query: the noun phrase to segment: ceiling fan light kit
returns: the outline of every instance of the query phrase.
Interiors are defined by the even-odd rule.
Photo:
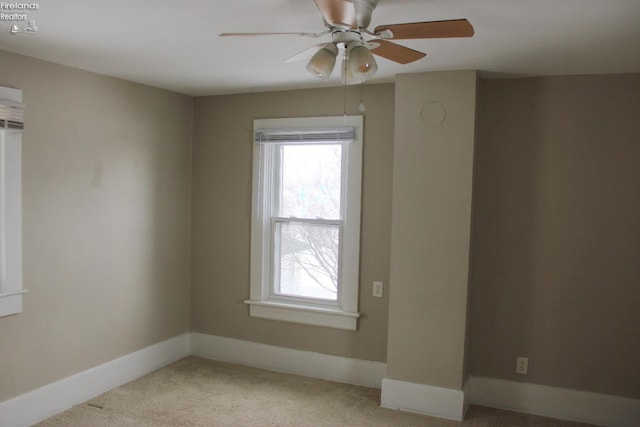
[[[306,68],[313,76],[328,80],[333,70],[338,54],[342,50],[343,64],[341,73],[342,81],[348,84],[363,82],[373,76],[378,68],[373,54],[401,64],[407,64],[424,58],[426,54],[389,41],[401,39],[420,39],[466,37],[471,37],[475,34],[472,25],[465,19],[461,19],[393,24],[377,26],[372,33],[367,29],[371,21],[372,14],[378,4],[378,0],[313,0],[321,13],[326,30],[318,33],[305,32],[267,33],[220,33],[221,37],[236,36],[294,35],[316,38],[327,34],[331,34],[332,42],[313,46],[284,61],[292,62],[309,59]]]
[[[348,46],[346,58],[348,66],[354,78],[359,79],[363,81],[375,74],[378,68],[376,61],[371,53],[364,43],[353,42]]]
[[[307,70],[312,74],[323,79],[328,80],[334,68],[338,52],[338,48],[332,43],[327,43],[315,53],[306,66]]]

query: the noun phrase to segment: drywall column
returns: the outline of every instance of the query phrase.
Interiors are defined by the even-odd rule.
[[[382,406],[396,408],[454,419],[463,419],[465,409],[463,392],[468,283],[477,76],[475,70],[404,75],[397,76],[396,92],[390,292],[387,374],[382,389]]]

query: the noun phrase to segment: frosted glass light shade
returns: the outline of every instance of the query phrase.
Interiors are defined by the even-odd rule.
[[[373,56],[367,47],[359,44],[349,50],[349,61],[348,66],[352,74],[355,79],[364,80],[374,75],[378,68],[377,64]]]
[[[336,46],[331,43],[327,43],[319,50],[315,53],[308,63],[306,67],[309,72],[317,77],[328,80],[335,65],[338,50]]]

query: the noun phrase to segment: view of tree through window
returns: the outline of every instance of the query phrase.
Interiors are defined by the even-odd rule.
[[[341,177],[342,146],[338,144],[328,145],[285,145],[281,147],[281,196],[280,217],[292,219],[277,224],[276,237],[279,241],[278,268],[279,279],[276,284],[276,293],[284,295],[332,300],[337,300],[338,292],[340,231],[339,224],[341,208]],[[295,221],[300,218],[306,221]]]

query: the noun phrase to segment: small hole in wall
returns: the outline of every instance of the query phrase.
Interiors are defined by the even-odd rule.
[[[446,112],[444,107],[441,103],[434,101],[428,103],[423,105],[421,109],[420,114],[422,121],[428,126],[435,126],[439,125],[444,122],[446,116]]]

